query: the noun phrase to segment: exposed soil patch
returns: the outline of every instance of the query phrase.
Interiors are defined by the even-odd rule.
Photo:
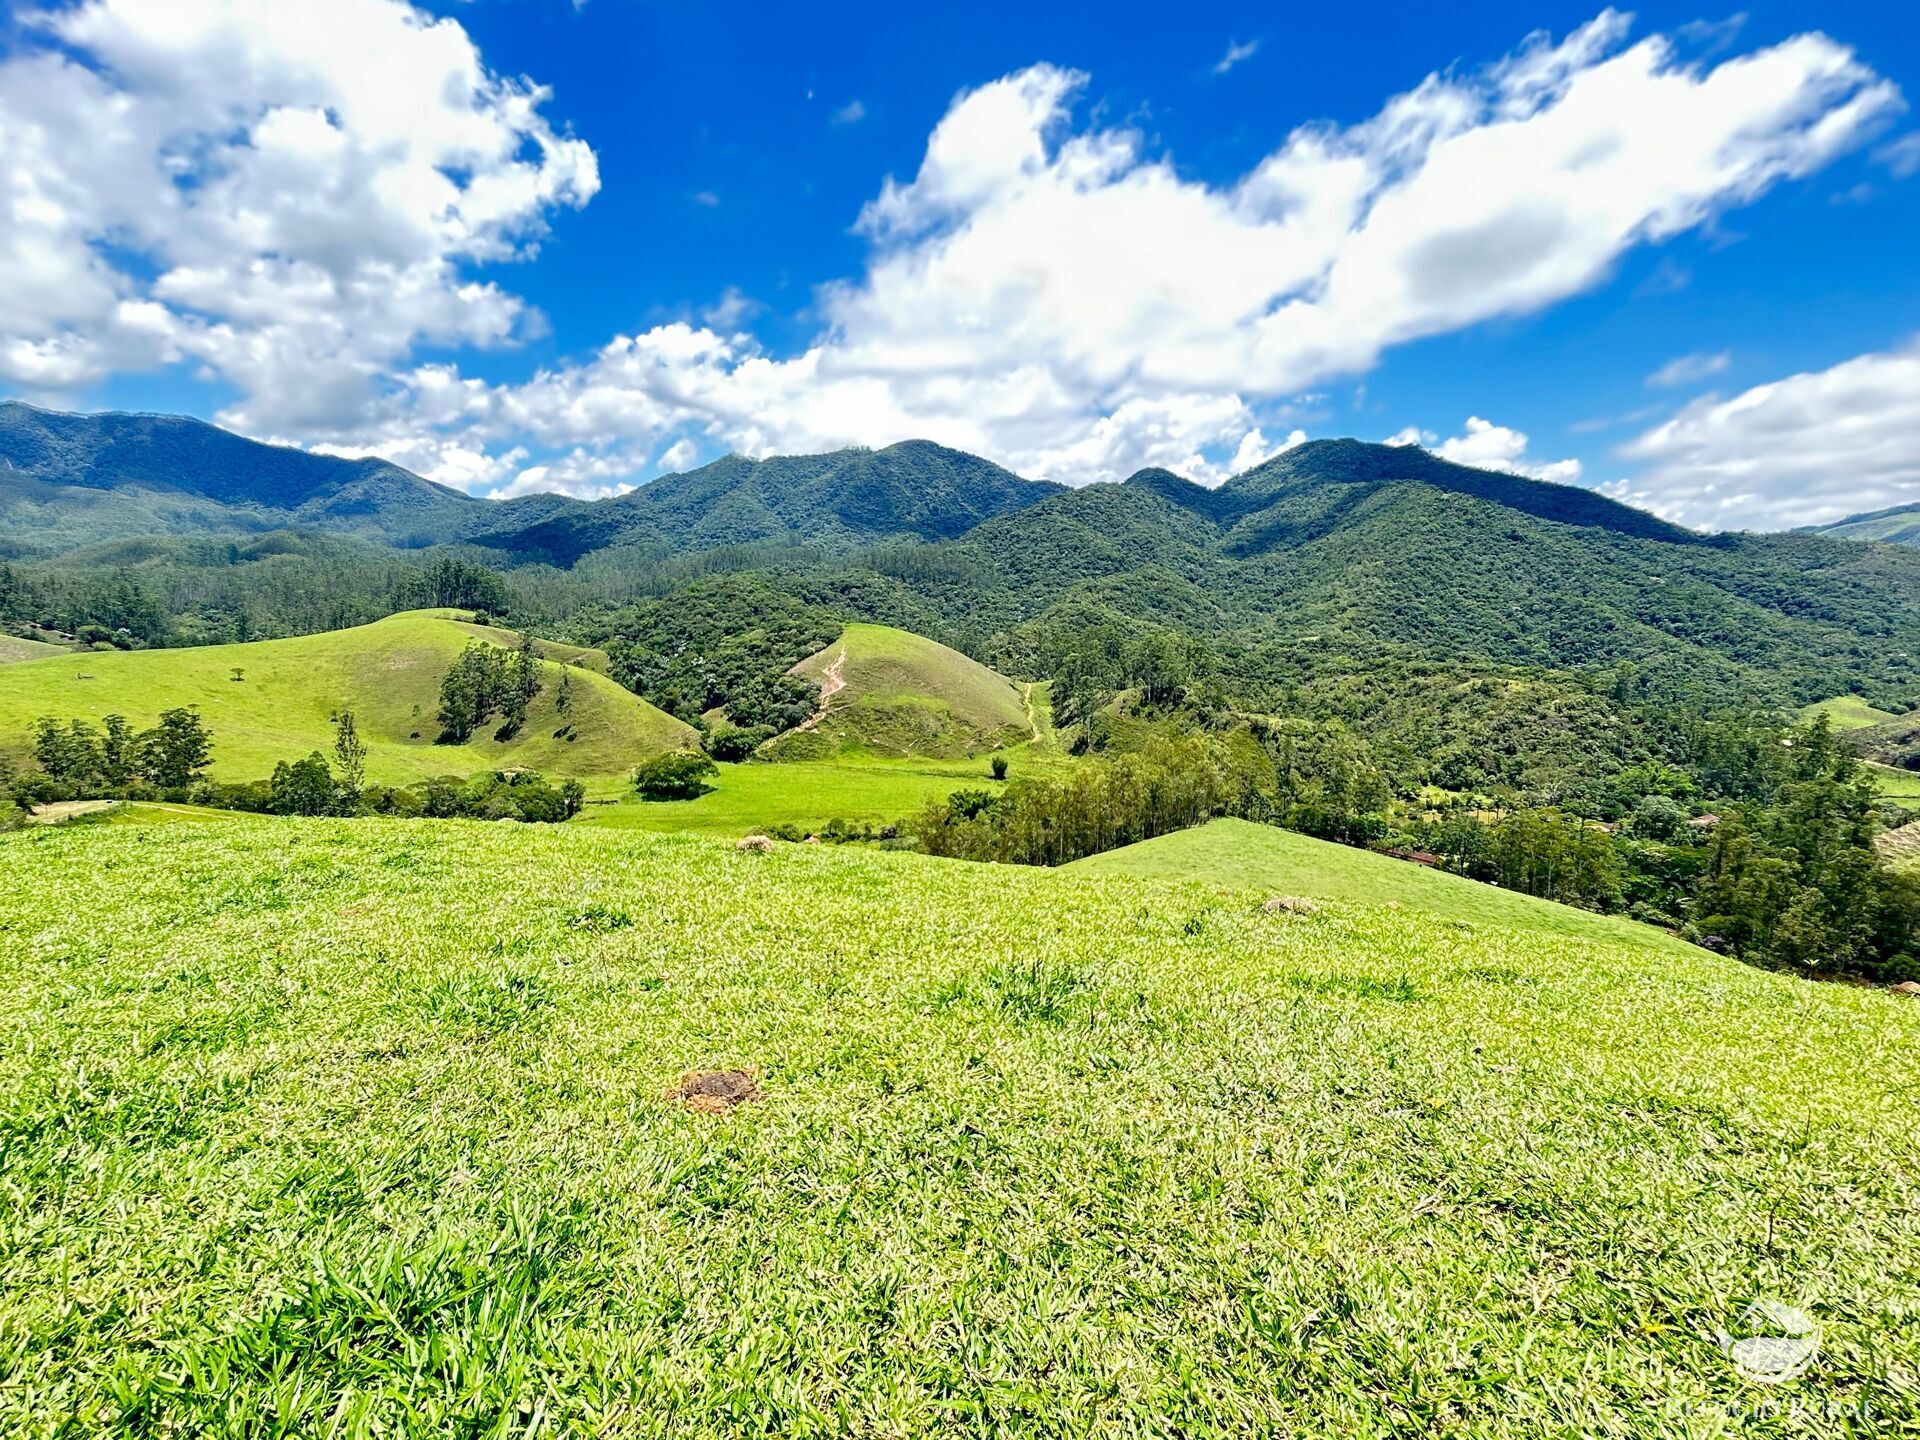
[[[1313,900],[1300,896],[1279,895],[1267,900],[1262,907],[1263,911],[1270,914],[1284,913],[1291,914],[1312,914],[1317,912],[1321,906]]]
[[[691,1110],[709,1114],[723,1114],[745,1102],[764,1099],[764,1094],[755,1083],[755,1072],[749,1068],[717,1071],[687,1071],[678,1084],[666,1090],[663,1099],[682,1101]]]
[[[821,679],[817,710],[795,729],[800,732],[812,730],[828,716],[831,699],[847,686],[844,674],[847,656],[844,646],[835,659],[826,666]]]
[[[72,800],[46,803],[32,808],[28,815],[29,823],[42,824],[58,824],[67,820],[113,808],[118,802],[111,800]]]

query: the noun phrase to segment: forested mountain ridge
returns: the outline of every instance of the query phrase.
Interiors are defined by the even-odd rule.
[[[351,535],[401,547],[472,541],[521,560],[568,566],[601,549],[631,547],[656,555],[771,542],[839,551],[884,541],[948,539],[993,516],[1036,503],[1062,487],[1026,480],[981,458],[916,439],[887,447],[754,460],[737,454],[593,503],[547,493],[495,502],[448,488],[379,458],[347,459],[253,441],[192,418],[165,415],[61,413],[0,401],[0,511],[15,558],[54,555],[102,542],[159,536],[241,535],[288,529]]]
[[[989,632],[1019,623],[1072,596],[1230,645],[1274,648],[1279,669],[1298,673],[1382,652],[1508,664],[1580,668],[1624,665],[1679,686],[1805,702],[1851,687],[1905,702],[1920,684],[1920,554],[1802,534],[1696,534],[1585,490],[1451,465],[1415,448],[1341,441],[1307,443],[1211,492],[1161,470],[1060,495],[897,563],[902,582]]]
[[[189,417],[119,413],[69,414],[0,401],[0,516],[15,554],[51,554],[106,540],[158,535],[237,535],[292,528],[347,534],[408,547],[460,540],[482,523],[504,519],[499,506],[443,486],[376,457],[347,459],[253,441]],[[578,503],[555,495],[504,502],[523,523]]]
[[[380,460],[344,460],[262,445],[177,416],[65,416],[12,404],[0,406],[0,520],[14,556],[69,557],[15,576],[16,619],[74,630],[83,621],[124,628],[139,604],[207,614],[181,633],[251,639],[262,613],[296,616],[318,565],[351,562],[361,593],[333,595],[316,628],[370,618],[388,604],[424,603],[404,575],[426,562],[403,547],[456,542],[506,575],[519,607],[558,618],[616,595],[663,594],[704,568],[772,567],[815,595],[836,595],[839,616],[906,625],[970,647],[1066,610],[1094,609],[1199,637],[1277,687],[1388,657],[1572,670],[1623,668],[1641,688],[1801,704],[1848,691],[1904,707],[1920,687],[1920,551],[1811,534],[1697,534],[1587,490],[1451,464],[1418,448],[1339,440],[1305,442],[1211,490],[1159,468],[1076,490],[1027,480],[980,458],[924,441],[806,456],[728,457],[592,504],[550,495],[495,502],[450,491]],[[270,529],[345,532],[345,538],[255,537],[236,554],[223,537]],[[156,620],[133,628],[143,643],[170,643]],[[291,633],[298,621],[272,620],[263,633]],[[435,592],[432,603],[478,603]],[[147,574],[171,595],[147,595]]]
[[[568,567],[587,555],[610,548],[684,552],[772,542],[838,552],[889,540],[938,540],[960,535],[986,519],[1031,506],[1062,490],[1059,485],[1026,480],[987,460],[926,441],[911,439],[879,450],[849,449],[822,454],[754,459],[734,454],[690,471],[662,476],[626,494],[528,525],[503,524],[475,537],[475,542],[520,557]]]

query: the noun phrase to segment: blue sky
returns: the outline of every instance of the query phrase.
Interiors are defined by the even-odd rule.
[[[1920,499],[1920,144],[1907,103],[1920,92],[1920,15],[1904,4],[1750,5],[1743,16],[1654,4],[1625,20],[1589,6],[1360,7],[768,6],[502,0],[447,4],[93,0],[0,23],[0,139],[17,221],[0,241],[0,389],[45,404],[184,410],[269,438],[343,451],[373,450],[482,493],[601,492],[712,457],[932,436],[1074,484],[1161,462],[1211,482],[1305,434],[1417,440],[1456,458],[1591,484],[1697,525],[1776,527]]]

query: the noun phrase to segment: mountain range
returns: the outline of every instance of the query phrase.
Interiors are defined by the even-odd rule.
[[[1586,489],[1455,465],[1418,448],[1339,440],[1308,441],[1211,489],[1159,468],[1078,490],[1024,479],[986,460],[927,442],[758,460],[732,456],[595,503],[544,495],[496,502],[464,495],[375,458],[343,459],[260,444],[185,417],[63,414],[0,403],[0,526],[14,558],[51,558],[112,537],[315,530],[406,549],[460,542],[507,570],[530,562],[564,571],[591,557],[597,571],[744,546],[861,590],[850,612],[954,638],[1014,632],[1069,610],[1106,611],[1199,635],[1239,655],[1241,667],[1282,675],[1382,654],[1563,668],[1625,665],[1687,685],[1764,692],[1799,704],[1850,690],[1905,707],[1920,691],[1920,548],[1862,544],[1827,533],[1700,535]]]

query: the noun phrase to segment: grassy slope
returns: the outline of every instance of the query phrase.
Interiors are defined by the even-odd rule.
[[[1713,957],[1345,903],[1293,918],[1193,887],[804,846],[740,856],[723,842],[463,822],[241,822],[77,827],[0,836],[0,926],[14,957],[0,972],[0,1187],[0,1432],[48,1433],[63,1415],[163,1432],[321,1431],[342,1406],[389,1433],[520,1433],[533,1406],[555,1433],[1119,1433],[1521,1436],[1838,1433],[1797,1414],[1913,1415],[1920,1220],[1911,1192],[1920,1128],[1920,1005],[1884,992],[1808,984]],[[1809,1299],[1826,1330],[1811,1377],[1767,1393],[1739,1379],[1711,1340],[1759,1294]],[[757,1065],[765,1099],[723,1118],[690,1114],[660,1095],[689,1066]]]
[[[1904,868],[1920,868],[1920,821],[1916,821],[1878,836],[1878,843],[1882,851],[1893,865]]]
[[[0,745],[21,750],[38,715],[98,720],[115,712],[144,727],[165,707],[196,704],[216,737],[212,774],[221,779],[263,779],[276,761],[330,748],[332,712],[350,707],[369,746],[368,773],[372,780],[397,783],[445,773],[465,774],[503,765],[522,765],[559,775],[608,776],[621,774],[643,756],[693,740],[689,729],[603,677],[577,668],[572,677],[573,710],[564,722],[553,709],[560,667],[544,667],[544,686],[519,737],[504,743],[493,741],[490,727],[464,747],[435,746],[439,684],[447,668],[475,630],[435,612],[411,612],[352,629],[296,638],[190,649],[84,653],[10,666],[0,687]],[[578,737],[571,743],[553,736],[569,720]],[[511,643],[513,637],[496,631],[490,638]]]
[[[775,754],[811,759],[844,747],[885,754],[958,757],[1032,739],[1032,725],[1022,687],[959,652],[913,633],[881,625],[853,624],[833,643],[793,668],[793,673],[820,682],[844,654],[840,672],[846,686],[830,699],[828,715],[813,732],[785,737],[776,743]]]
[[[0,634],[0,664],[42,659],[70,653],[65,647],[21,637]]]
[[[1120,875],[1202,883],[1225,891],[1248,890],[1351,903],[1401,905],[1472,924],[1483,923],[1577,938],[1682,950],[1692,949],[1651,927],[1542,900],[1419,865],[1243,820],[1224,819],[1083,859],[1063,868],[1068,873],[1103,876]]]
[[[1798,714],[1802,720],[1811,720],[1822,714],[1828,715],[1834,729],[1841,732],[1866,728],[1897,718],[1893,713],[1874,707],[1858,696],[1849,694],[1835,697],[1803,707]]]

